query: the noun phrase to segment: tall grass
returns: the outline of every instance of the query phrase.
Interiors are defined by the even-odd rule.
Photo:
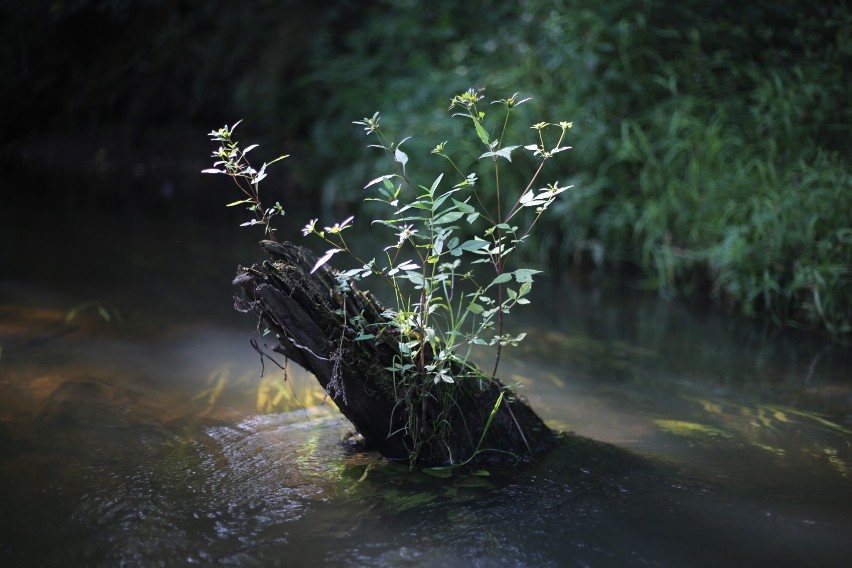
[[[333,131],[342,119],[372,111],[364,104],[403,100],[401,120],[429,125],[436,117],[422,108],[450,95],[437,87],[477,85],[496,86],[536,97],[526,110],[536,117],[559,116],[575,120],[573,163],[562,170],[548,173],[576,187],[561,203],[540,245],[541,257],[591,262],[601,268],[629,264],[640,267],[645,283],[668,295],[709,294],[749,315],[767,317],[781,325],[819,327],[836,336],[852,331],[851,238],[852,184],[848,169],[850,78],[844,71],[852,53],[850,12],[841,4],[803,8],[792,2],[754,2],[743,12],[709,2],[612,2],[531,0],[501,3],[436,4],[427,16],[412,2],[378,3],[363,25],[342,40],[342,51],[317,50],[314,78],[324,95],[320,121],[312,128],[324,169],[339,172],[324,178],[326,203],[346,202],[372,165],[361,156],[340,152],[345,143]]]

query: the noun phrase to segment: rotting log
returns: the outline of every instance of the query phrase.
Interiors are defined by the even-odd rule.
[[[388,369],[399,354],[399,332],[388,327],[374,338],[356,341],[359,331],[351,322],[359,314],[369,324],[382,322],[383,306],[370,292],[355,290],[339,293],[334,270],[325,266],[311,274],[316,258],[309,250],[291,243],[261,241],[261,246],[270,258],[260,264],[240,268],[234,282],[241,290],[235,297],[235,309],[257,315],[271,348],[312,373],[335,403],[372,448],[391,460],[408,461],[414,450],[417,456],[416,465],[431,466],[462,463],[476,454],[477,459],[498,459],[530,456],[552,444],[553,434],[527,403],[498,380],[484,377],[462,379],[455,382],[423,385],[411,380],[403,386]],[[502,392],[503,398],[489,424],[489,418]],[[404,400],[418,400],[416,405],[405,404]]]

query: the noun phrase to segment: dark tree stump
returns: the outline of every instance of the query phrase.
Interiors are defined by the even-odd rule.
[[[259,315],[262,326],[268,328],[276,351],[313,373],[343,413],[373,448],[389,459],[408,462],[412,450],[417,450],[417,465],[430,466],[461,463],[473,456],[477,449],[498,451],[477,454],[484,459],[528,456],[550,445],[554,435],[526,402],[510,391],[498,380],[483,378],[466,377],[453,383],[409,384],[405,393],[389,369],[398,351],[399,333],[388,331],[372,339],[355,341],[358,332],[348,321],[359,314],[369,323],[381,322],[382,306],[370,292],[353,291],[343,295],[336,290],[335,272],[325,266],[311,274],[316,258],[309,250],[289,243],[262,241],[261,246],[271,259],[249,268],[241,267],[234,282],[241,290],[235,298],[235,309]],[[504,397],[480,445],[480,439],[501,391]],[[399,401],[405,397],[419,402],[414,408]],[[446,405],[446,395],[451,395],[455,403]]]

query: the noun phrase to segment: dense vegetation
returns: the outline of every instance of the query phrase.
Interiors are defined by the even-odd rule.
[[[292,154],[293,176],[328,208],[356,207],[364,181],[376,172],[372,154],[364,153],[350,122],[381,109],[400,130],[427,133],[448,128],[434,109],[471,85],[534,97],[525,107],[526,117],[555,116],[573,120],[571,159],[549,176],[576,187],[559,200],[537,247],[543,260],[599,270],[636,266],[647,284],[668,295],[709,295],[748,314],[767,317],[780,324],[821,328],[836,336],[852,331],[852,180],[849,173],[852,18],[846,2],[755,1],[744,4],[716,0],[656,1],[532,0],[429,3],[429,10],[415,0],[312,3],[294,1],[139,3],[82,1],[30,3],[5,19],[16,47],[2,62],[12,87],[3,94],[5,106],[37,112],[40,124],[86,126],[106,120],[169,120],[175,112],[199,121],[201,131],[224,120],[243,118],[277,134],[276,148]],[[431,151],[413,139],[406,144],[409,155]],[[92,21],[112,48],[103,51]],[[8,135],[26,127],[10,119]]]

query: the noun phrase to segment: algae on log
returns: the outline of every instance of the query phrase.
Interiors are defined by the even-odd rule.
[[[308,250],[295,244],[261,241],[261,246],[271,259],[247,268],[241,266],[234,282],[241,290],[234,300],[237,311],[256,313],[273,344],[273,349],[314,374],[342,412],[372,447],[391,460],[406,461],[416,454],[416,465],[431,466],[462,463],[480,450],[498,450],[480,454],[484,459],[530,455],[550,445],[554,435],[526,402],[507,389],[499,380],[487,378],[461,379],[453,383],[401,385],[389,369],[398,355],[399,332],[390,329],[370,339],[355,341],[361,332],[351,321],[359,315],[369,324],[381,322],[383,307],[371,293],[355,290],[342,294],[337,290],[335,272],[325,266],[310,274],[317,258]],[[502,392],[504,397],[489,425],[489,418]],[[405,404],[405,400],[417,400],[416,405]]]

